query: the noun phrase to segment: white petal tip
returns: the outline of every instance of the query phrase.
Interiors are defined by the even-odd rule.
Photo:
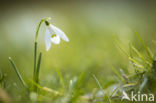
[[[67,38],[64,40],[67,42],[69,42],[69,39]]]
[[[47,48],[46,51],[49,51],[49,48]]]

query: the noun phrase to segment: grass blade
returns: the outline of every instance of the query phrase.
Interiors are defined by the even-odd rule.
[[[146,84],[147,84],[148,80],[148,78],[146,76],[140,86],[139,91],[142,91]]]
[[[33,76],[33,80],[36,81],[36,66],[37,54],[37,42],[35,42],[34,49],[34,67]],[[33,87],[34,91],[36,87],[35,86],[34,84]]]
[[[61,69],[56,69],[58,75],[60,79],[62,87],[65,88],[65,84],[63,76],[60,70]]]
[[[137,37],[140,41],[145,49],[151,61],[153,61],[152,53],[151,53],[149,49],[144,42],[140,36],[136,31],[135,33]]]
[[[121,77],[120,75],[117,71],[112,65],[111,68],[113,72],[114,72],[121,81],[122,82],[124,82],[123,77],[122,79],[122,75]]]
[[[94,74],[93,77],[101,90],[103,94],[104,97],[104,95],[103,88],[99,81],[98,80]],[[111,101],[108,95],[106,95],[108,99],[109,103],[111,103]]]
[[[14,62],[11,58],[10,56],[9,59],[9,60],[13,68],[21,82],[26,89],[28,89],[28,87],[24,80],[23,79],[16,66]]]
[[[143,65],[142,65],[137,61],[134,59],[130,57],[129,56],[129,60],[137,67],[143,69],[145,69]]]
[[[72,87],[71,92],[72,90],[71,94],[72,92],[72,97],[70,101],[70,102],[67,103],[75,103],[75,102],[82,93],[83,92],[82,89],[86,84],[86,83],[88,80],[91,73],[93,69],[94,68],[88,68],[88,69],[81,73],[79,77],[76,79],[72,81],[74,82],[70,84],[72,84]]]
[[[47,87],[43,87],[40,85],[36,83],[32,80],[29,81],[33,83],[32,84],[39,88],[40,89],[47,92],[51,93],[55,95],[61,95],[59,96],[64,95],[58,91],[52,89]]]
[[[129,54],[128,53],[123,47],[117,38],[118,37],[114,37],[114,42],[115,46],[121,50],[125,55],[129,57]]]
[[[112,98],[114,94],[119,88],[120,87],[116,87],[113,91],[110,96]]]
[[[147,61],[141,53],[133,46],[131,46],[132,49],[139,57],[144,63],[144,65],[148,65],[146,66],[151,67],[151,63]]]
[[[39,74],[41,62],[42,52],[41,54],[40,52],[39,57],[37,65],[36,71],[35,75],[36,73],[35,78],[36,78],[35,81],[38,85],[39,83]],[[37,87],[34,88],[37,89]]]
[[[103,89],[100,83],[94,74],[93,77],[101,90],[101,91],[103,91]],[[104,96],[104,93],[102,92],[103,93]]]

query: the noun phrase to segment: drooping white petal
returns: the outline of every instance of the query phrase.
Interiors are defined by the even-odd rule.
[[[59,44],[60,42],[60,38],[57,34],[55,37],[51,37],[51,42],[55,44]]]
[[[63,31],[51,24],[49,26],[49,30],[53,32],[55,32],[55,34],[60,36],[60,39],[61,37],[64,41],[68,42],[69,40],[65,33]]]
[[[48,29],[46,29],[45,42],[47,52],[50,48],[51,46],[51,35]]]

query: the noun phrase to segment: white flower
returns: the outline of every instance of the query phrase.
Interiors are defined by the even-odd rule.
[[[47,26],[45,38],[46,50],[48,51],[50,49],[51,45],[51,43],[58,44],[60,43],[60,39],[62,39],[67,42],[69,41],[69,40],[65,33],[61,30],[55,26],[51,24],[47,21],[45,21],[46,26]]]

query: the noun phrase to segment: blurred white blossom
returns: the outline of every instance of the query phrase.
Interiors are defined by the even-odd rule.
[[[46,50],[48,51],[50,49],[51,45],[51,43],[55,44],[59,44],[60,43],[60,39],[62,39],[67,42],[69,42],[69,40],[65,33],[61,30],[55,26],[51,24],[47,21],[45,21],[46,26],[47,26],[45,38]]]

